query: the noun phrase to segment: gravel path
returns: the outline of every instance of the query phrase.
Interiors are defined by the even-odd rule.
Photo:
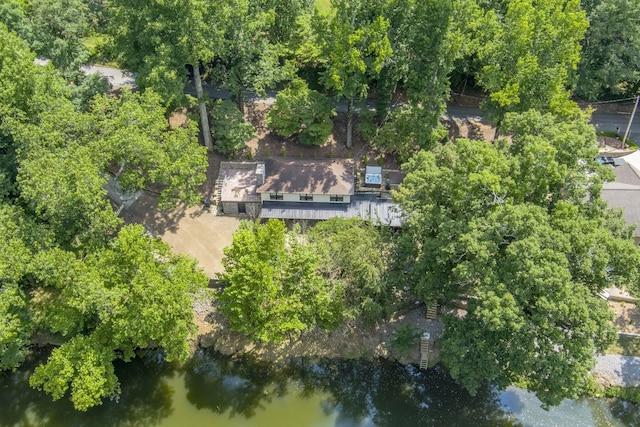
[[[593,372],[600,377],[606,379],[609,385],[616,385],[630,387],[636,387],[640,386],[640,357],[613,355],[604,355],[598,357],[596,366]]]

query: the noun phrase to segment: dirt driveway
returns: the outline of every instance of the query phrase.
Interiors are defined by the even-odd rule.
[[[212,278],[223,271],[221,260],[223,256],[222,249],[231,244],[232,236],[239,224],[239,219],[234,217],[216,216],[214,206],[209,212],[198,206],[190,208],[179,207],[173,211],[165,212],[161,211],[157,208],[156,197],[144,192],[134,204],[125,211],[124,218],[127,223],[141,223],[152,233],[170,245],[176,253],[187,254],[198,260],[201,267]]]

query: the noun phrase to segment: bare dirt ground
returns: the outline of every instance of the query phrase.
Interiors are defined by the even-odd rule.
[[[369,165],[382,165],[385,169],[396,170],[400,169],[400,165],[394,156],[385,156],[366,143],[354,129],[352,148],[346,148],[346,117],[345,113],[339,113],[334,119],[333,133],[323,146],[316,147],[310,147],[297,143],[295,137],[289,138],[284,138],[271,131],[265,124],[265,118],[272,104],[255,102],[246,104],[246,117],[256,128],[257,137],[247,142],[248,148],[237,156],[236,160],[259,160],[273,156],[311,158],[351,158],[358,162],[358,167],[363,167],[362,161],[365,154],[369,160]],[[463,138],[492,141],[495,133],[494,127],[478,122],[474,122],[467,120],[454,120],[444,123],[452,139]],[[354,120],[354,126],[357,126],[357,116]]]
[[[183,206],[169,212],[160,211],[157,207],[157,200],[155,196],[145,192],[125,213],[125,221],[141,223],[154,235],[160,238],[171,246],[176,253],[189,255],[198,260],[199,264],[208,276],[212,278],[223,271],[221,261],[223,257],[222,249],[231,244],[232,236],[239,224],[239,218],[224,216],[216,216],[214,207],[208,211],[199,206],[188,208]]]
[[[616,302],[610,301],[609,305],[615,315],[614,326],[621,332],[633,334],[640,334],[640,310],[634,303],[624,302]]]
[[[176,253],[189,255],[198,260],[200,266],[212,280],[224,270],[221,263],[223,256],[222,249],[231,244],[232,236],[239,224],[239,219],[234,217],[215,216],[216,208],[205,209],[201,206],[189,207],[182,205],[171,211],[160,211],[157,204],[157,195],[150,192],[144,192],[123,214],[126,223],[142,223],[150,233],[168,243]],[[216,181],[219,173],[220,163],[225,159],[222,155],[215,153],[208,153],[208,165],[205,181],[200,189],[203,198],[213,199]],[[185,110],[172,114],[169,120],[170,127],[179,127],[188,119]]]

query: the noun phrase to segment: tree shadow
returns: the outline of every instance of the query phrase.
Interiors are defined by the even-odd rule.
[[[620,374],[625,387],[640,387],[640,358],[631,356],[619,356],[622,362],[620,368]]]
[[[447,120],[443,122],[444,128],[448,130],[449,140],[454,141],[461,136],[461,130],[459,125],[457,121],[453,119],[451,120]]]
[[[608,409],[613,419],[621,421],[622,425],[631,426],[636,426],[640,425],[640,406],[639,404],[627,402],[619,399],[614,399],[607,402]]]
[[[266,119],[268,112],[272,107],[264,108],[264,104],[251,102],[245,104],[245,116],[248,121],[253,125],[256,130],[257,134],[268,132],[269,129],[266,123]]]
[[[485,136],[481,128],[477,123],[466,120],[465,123],[468,129],[468,134],[467,138],[471,140],[485,141]]]
[[[123,217],[126,223],[141,223],[152,235],[157,236],[169,232],[175,233],[179,228],[180,221],[186,216],[187,206],[182,204],[170,211],[163,211],[158,206],[157,195],[145,192],[128,208],[123,213]]]
[[[406,366],[383,360],[372,361],[364,360],[325,360],[314,364],[300,360],[297,378],[302,384],[304,388],[303,394],[311,395],[320,391],[331,394],[324,407],[328,413],[338,412],[337,425],[364,425],[389,426],[444,425],[509,426],[514,425],[513,419],[502,411],[496,392],[488,387],[481,388],[474,398],[453,381],[443,369],[437,367],[424,371],[410,365]],[[455,412],[455,408],[465,409]]]

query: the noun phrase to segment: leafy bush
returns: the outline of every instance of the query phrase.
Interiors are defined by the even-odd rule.
[[[246,147],[246,142],[256,136],[255,130],[251,124],[245,121],[243,114],[236,108],[235,104],[227,100],[218,100],[213,102],[210,110],[211,122],[211,132],[214,139],[214,149],[218,152],[224,154],[234,154]]]
[[[417,347],[420,336],[421,335],[419,330],[410,325],[406,324],[401,326],[394,332],[392,341],[390,346],[397,350],[403,354],[406,354],[413,350]]]
[[[305,82],[299,79],[293,81],[287,88],[278,93],[274,106],[269,112],[266,119],[268,126],[282,136],[290,137],[297,133],[300,143],[310,146],[323,144],[331,134],[333,125],[331,119],[336,113],[332,103],[322,94],[314,90],[310,90]]]

